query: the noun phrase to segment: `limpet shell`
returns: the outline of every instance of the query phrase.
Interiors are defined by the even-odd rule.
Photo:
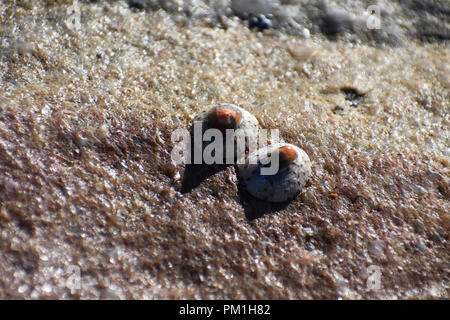
[[[209,129],[217,129],[221,131],[224,139],[223,151],[224,159],[226,158],[226,148],[225,141],[227,129],[238,130],[246,137],[245,145],[240,145],[234,142],[234,159],[225,159],[233,164],[236,159],[243,157],[248,149],[248,145],[249,141],[255,141],[257,142],[259,126],[258,120],[250,113],[244,109],[232,104],[221,103],[197,115],[194,119],[193,130],[195,122],[200,122],[202,125],[202,135]],[[201,141],[203,142],[193,141],[197,147],[201,146],[203,151],[205,147],[211,143],[210,141]]]
[[[253,196],[259,199],[271,202],[283,202],[294,198],[303,188],[311,175],[311,162],[307,154],[301,149],[294,145],[286,143],[274,144],[262,148],[249,155],[245,164],[238,164],[239,175],[242,186]],[[279,158],[279,164],[277,172],[271,175],[263,174],[262,169],[272,166],[271,157],[274,159]]]

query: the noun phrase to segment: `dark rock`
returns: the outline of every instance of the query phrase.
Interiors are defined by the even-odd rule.
[[[272,25],[271,21],[265,16],[264,15],[260,15],[256,17],[254,17],[254,16],[250,18],[249,23],[249,27],[252,28],[256,27],[257,28],[261,30],[270,28]]]
[[[144,0],[129,0],[128,3],[129,7],[134,9],[141,10],[148,9],[148,1]]]
[[[345,95],[345,99],[349,101],[355,101],[362,100],[364,96],[362,93],[361,93],[356,89],[349,87],[343,87],[342,89],[341,87],[341,92]]]
[[[249,26],[250,28],[257,27],[259,23],[259,21],[257,17],[251,17],[249,20]]]
[[[335,36],[346,31],[350,31],[353,27],[353,21],[349,14],[344,11],[336,10],[326,12],[322,19],[321,25],[321,29],[324,34],[330,36]]]

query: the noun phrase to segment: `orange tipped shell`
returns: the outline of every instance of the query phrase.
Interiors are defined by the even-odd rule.
[[[281,168],[286,167],[293,163],[297,158],[297,152],[295,148],[293,146],[289,145],[284,145],[278,149],[280,165]]]
[[[257,141],[259,126],[258,120],[249,112],[244,109],[232,104],[221,103],[201,113],[195,117],[194,124],[201,122],[203,134],[210,129],[216,129],[220,130],[223,136],[224,145],[223,148],[223,153],[226,163],[232,164],[237,159],[244,157],[246,151],[249,147],[249,141]],[[232,130],[237,137],[245,137],[245,145],[238,143],[239,139],[232,141],[234,147],[234,151],[229,157],[226,148],[226,138],[228,130]],[[203,151],[211,142],[209,141],[193,141],[194,145],[201,149],[200,151],[203,155]]]
[[[283,202],[294,198],[304,187],[311,174],[311,163],[307,154],[301,149],[292,144],[282,143],[277,145],[264,147],[249,155],[248,160],[246,164],[238,164],[240,180],[243,186],[250,194],[259,199],[272,202]],[[272,158],[274,162],[279,159],[279,163],[278,170],[268,175],[263,173],[262,169],[272,166]],[[277,154],[280,156],[277,160]]]
[[[239,126],[243,115],[239,112],[228,108],[223,108],[221,109],[214,109],[208,116],[211,122],[212,126],[222,130],[225,129],[234,129]]]

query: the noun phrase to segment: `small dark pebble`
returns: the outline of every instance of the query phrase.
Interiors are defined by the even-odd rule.
[[[134,9],[139,10],[147,9],[148,5],[148,1],[144,0],[129,0],[128,3],[130,8]]]
[[[261,30],[270,28],[272,25],[271,21],[269,20],[270,18],[271,20],[272,16],[271,14],[269,19],[268,16],[260,15],[256,17],[254,16],[249,19],[249,28],[255,28],[255,27]]]
[[[251,17],[249,21],[249,27],[252,28],[258,26],[259,22],[258,18],[256,17]]]

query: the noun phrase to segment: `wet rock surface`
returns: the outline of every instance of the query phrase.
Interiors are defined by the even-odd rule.
[[[387,12],[404,12],[396,19],[407,25],[397,37],[412,37],[407,46],[373,46],[371,38],[345,32],[330,40],[320,32],[320,19],[314,25],[292,19],[299,27],[311,30],[310,40],[290,32],[277,29],[277,13],[273,13],[273,27],[258,33],[228,10],[229,2],[213,2],[185,13],[181,1],[143,1],[144,9],[122,2],[80,1],[81,24],[67,17],[71,1],[23,1],[14,6],[0,3],[0,298],[167,298],[264,298],[268,299],[367,298],[448,298],[449,270],[448,230],[450,226],[449,181],[449,50],[442,37],[417,37],[423,13],[439,26],[447,17],[444,5],[382,2]],[[267,205],[241,193],[234,166],[222,167],[185,193],[181,191],[185,166],[171,163],[172,133],[177,128],[188,128],[195,115],[209,105],[223,102],[238,104],[256,116],[263,128],[279,128],[283,139],[304,149],[312,161],[312,176],[300,195],[287,205]],[[327,12],[305,2],[279,1],[279,7],[296,6],[307,16]],[[381,273],[379,290],[367,285],[374,265]],[[350,10],[366,9],[365,2],[351,2]],[[80,288],[70,281],[79,272]],[[446,28],[432,28],[436,34],[446,34]]]

